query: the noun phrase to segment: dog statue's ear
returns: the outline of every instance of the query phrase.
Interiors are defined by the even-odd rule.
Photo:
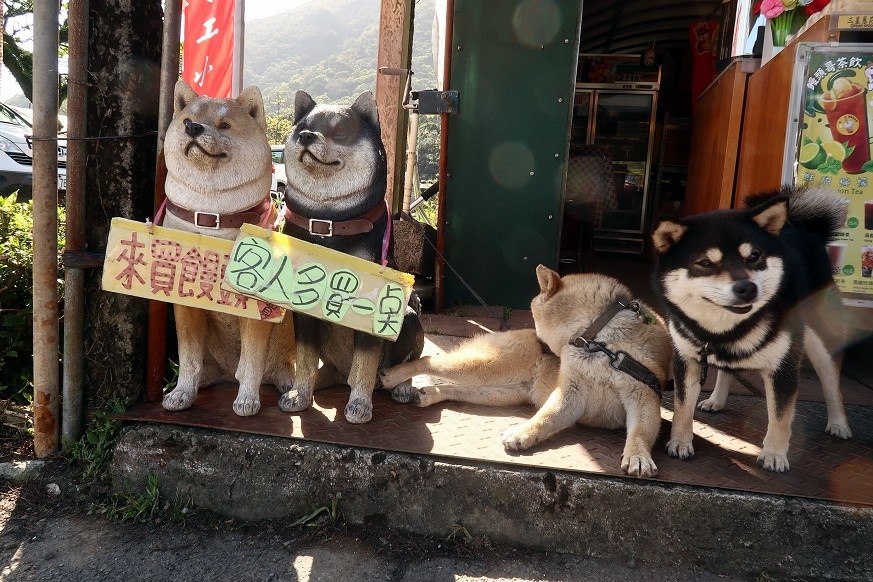
[[[668,219],[663,219],[652,234],[652,238],[655,249],[662,254],[666,252],[672,246],[680,240],[687,230],[687,226],[681,224]]]
[[[265,117],[265,110],[261,92],[257,86],[250,86],[242,91],[236,99],[237,102],[258,124],[266,132],[267,127]]]
[[[785,198],[778,198],[775,203],[764,205],[755,209],[757,211],[752,217],[753,221],[763,229],[777,237],[787,220],[788,216],[788,200]]]
[[[174,88],[174,115],[185,108],[187,105],[198,97],[195,91],[185,82],[181,80],[178,80]]]
[[[294,124],[298,123],[316,107],[316,103],[309,94],[302,90],[298,90],[295,95],[294,114]]]
[[[369,121],[374,128],[379,128],[379,117],[378,110],[373,93],[369,91],[365,91],[358,96],[352,107],[353,110]]]
[[[559,274],[543,265],[539,264],[536,269],[536,273],[541,293],[546,295],[546,297],[550,297],[556,293],[560,288],[562,284],[561,278]]]

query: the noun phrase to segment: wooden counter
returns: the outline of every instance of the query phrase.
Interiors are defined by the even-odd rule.
[[[746,93],[745,110],[740,145],[736,190],[733,206],[741,206],[744,196],[780,188],[782,184],[782,175],[792,85],[798,42],[839,42],[840,30],[830,30],[830,21],[833,16],[825,16],[820,19],[756,72],[749,77]]]
[[[686,193],[682,213],[687,216],[715,209],[732,207],[736,175],[747,81],[750,74],[758,68],[761,59],[739,58],[730,63],[725,69],[701,95],[695,109]]]

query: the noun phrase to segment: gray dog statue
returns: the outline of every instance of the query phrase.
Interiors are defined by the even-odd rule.
[[[386,155],[381,138],[377,107],[372,92],[362,93],[350,107],[317,104],[306,92],[298,91],[295,98],[295,125],[285,147],[286,186],[285,195],[285,234],[370,261],[393,267],[392,219],[385,200],[387,177]],[[423,348],[424,332],[419,318],[420,302],[413,292],[397,340],[393,342],[300,313],[294,315],[297,352],[295,388],[282,396],[278,405],[285,412],[301,411],[312,404],[314,390],[339,384],[349,384],[351,393],[343,414],[349,423],[366,423],[373,417],[372,393],[379,385],[378,376],[381,369],[419,357]],[[409,382],[404,382],[390,390],[392,398],[399,402],[410,402],[416,393]]]

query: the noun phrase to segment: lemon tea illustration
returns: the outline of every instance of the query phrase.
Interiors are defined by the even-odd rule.
[[[822,93],[819,102],[827,118],[833,140],[839,144],[845,145],[845,156],[842,160],[842,168],[845,172],[854,174],[862,172],[864,164],[870,160],[869,140],[865,97],[866,89],[844,76],[832,78],[830,88]]]

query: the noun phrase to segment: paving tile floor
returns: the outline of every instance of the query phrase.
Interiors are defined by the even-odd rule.
[[[202,389],[191,409],[177,412],[164,411],[159,402],[140,404],[123,415],[123,419],[203,427],[419,454],[446,459],[542,468],[627,479],[619,467],[625,432],[573,426],[525,453],[505,452],[501,442],[502,432],[532,416],[532,407],[494,407],[448,402],[425,408],[394,403],[383,390],[375,394],[373,420],[363,425],[349,425],[341,415],[349,394],[348,387],[336,387],[316,392],[314,406],[298,414],[283,413],[277,408],[278,392],[268,385],[262,388],[262,409],[255,417],[237,417],[230,408],[237,391],[234,384],[224,384]],[[672,417],[672,392],[666,392],[661,407],[662,429],[652,455],[659,469],[658,482],[804,497],[860,505],[873,505],[873,389],[844,376],[844,393],[854,438],[846,442],[825,435],[826,413],[816,377],[811,371],[803,376],[789,453],[790,472],[778,474],[763,470],[755,461],[766,429],[765,401],[738,384],[729,398],[727,409],[719,413],[698,412],[695,419],[695,458],[684,461],[669,457],[664,450]],[[446,316],[425,316],[427,343],[425,354],[452,348],[469,333],[497,327],[488,317]],[[529,312],[517,311],[509,317],[514,327],[531,325]],[[430,382],[427,377],[415,377],[417,386]]]

